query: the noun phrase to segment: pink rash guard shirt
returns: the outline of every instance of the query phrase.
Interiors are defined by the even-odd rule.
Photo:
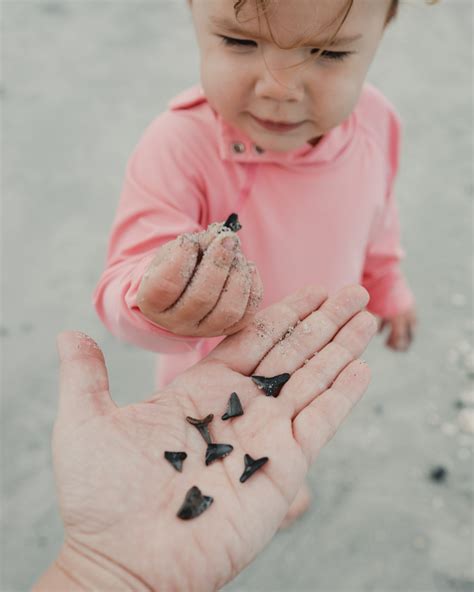
[[[386,318],[412,307],[413,297],[399,269],[402,252],[400,245],[399,221],[393,188],[399,160],[400,122],[395,110],[384,96],[370,85],[365,85],[355,109],[346,120],[323,137],[316,146],[309,145],[287,153],[263,151],[241,132],[227,124],[209,105],[201,89],[197,86],[181,94],[170,103],[170,108],[155,119],[145,132],[129,160],[122,194],[111,233],[106,265],[94,295],[96,310],[106,326],[118,338],[159,353],[158,387],[165,385],[179,373],[206,355],[222,338],[190,338],[177,336],[149,321],[137,307],[136,298],[141,279],[159,247],[181,234],[201,231],[213,222],[223,221],[235,211],[242,225],[239,235],[244,255],[256,263],[264,284],[264,308],[303,286],[313,284],[322,285],[331,293],[348,284],[362,283],[370,293],[369,311]]]

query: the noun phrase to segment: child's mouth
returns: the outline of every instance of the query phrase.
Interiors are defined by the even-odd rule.
[[[284,122],[267,120],[261,119],[251,114],[251,116],[259,125],[267,130],[272,131],[278,132],[282,133],[289,132],[296,129],[301,126],[304,122],[303,121],[295,123]]]

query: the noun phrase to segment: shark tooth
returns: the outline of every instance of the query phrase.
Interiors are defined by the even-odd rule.
[[[270,459],[267,457],[263,457],[258,459],[254,459],[249,455],[245,453],[244,459],[245,467],[243,472],[240,478],[240,482],[243,483],[248,479]]]
[[[209,431],[208,427],[207,427],[214,417],[213,414],[208,414],[205,418],[197,419],[187,416],[186,419],[190,424],[196,427],[207,444],[210,444],[212,441]]]
[[[205,464],[208,465],[217,460],[223,458],[232,452],[234,446],[227,444],[210,443],[207,448],[206,453]]]
[[[228,228],[234,232],[236,232],[242,228],[242,226],[239,221],[238,219],[238,215],[235,213],[231,213],[224,223],[223,226],[227,228]]]
[[[164,454],[165,459],[169,461],[172,466],[179,472],[182,472],[182,468],[183,462],[187,457],[187,452],[181,452],[165,451]]]
[[[213,502],[213,497],[203,495],[197,486],[193,486],[186,494],[184,501],[177,513],[178,517],[183,520],[187,520],[192,519],[198,516],[208,509]]]
[[[226,420],[235,417],[240,416],[244,414],[242,406],[239,398],[237,393],[233,392],[230,396],[228,403],[227,409],[223,416],[222,415],[222,420]]]
[[[283,386],[290,378],[290,374],[284,373],[272,377],[268,377],[258,376],[257,375],[251,376],[252,379],[259,389],[263,390],[266,396],[278,397]]]

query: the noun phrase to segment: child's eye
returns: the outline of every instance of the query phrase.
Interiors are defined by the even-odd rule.
[[[341,61],[350,55],[351,55],[352,52],[344,51],[346,52],[338,52],[326,50],[323,50],[319,56],[323,58],[329,60]],[[317,54],[321,50],[314,47],[311,51],[312,54]]]
[[[222,35],[220,35],[223,41],[224,45],[232,47],[257,47],[257,43],[255,41],[244,39],[234,38]]]

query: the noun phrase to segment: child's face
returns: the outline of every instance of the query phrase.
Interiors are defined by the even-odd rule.
[[[272,3],[269,11],[270,31],[264,17],[258,19],[254,0],[247,0],[237,19],[234,10],[235,0],[192,0],[191,5],[201,57],[201,81],[206,95],[213,108],[227,121],[248,135],[254,143],[264,149],[278,151],[293,150],[321,136],[342,122],[352,111],[358,99],[362,85],[383,33],[391,0],[356,0],[334,42],[320,58],[311,57],[326,39],[330,38],[340,22],[341,11],[347,4],[346,0],[278,0]],[[292,49],[281,49],[272,39],[271,34],[282,47],[293,46],[303,38],[310,39],[305,46],[299,46]]]

